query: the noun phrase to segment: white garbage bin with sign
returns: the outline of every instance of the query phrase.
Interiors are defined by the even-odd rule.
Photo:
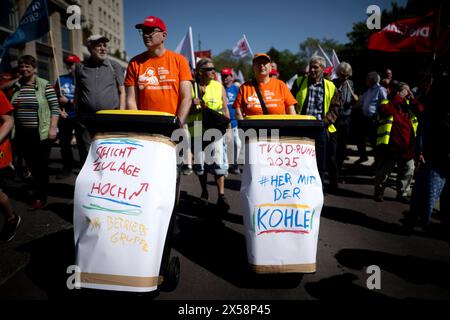
[[[263,116],[250,116],[239,122],[239,127],[244,130],[255,129],[257,133],[259,129],[279,129],[279,140],[269,138],[265,139],[260,135],[245,144],[246,159],[241,180],[241,201],[243,209],[248,261],[252,269],[257,273],[311,273],[316,271],[316,261],[317,245],[323,199],[322,183],[317,167],[314,135],[324,125],[311,116],[265,115]]]
[[[155,291],[164,280],[162,276],[173,277],[165,281],[178,281],[179,271],[179,262],[177,258],[167,263],[170,250],[166,245],[173,222],[173,215],[177,186],[177,169],[175,145],[170,139],[170,132],[179,126],[174,115],[151,112],[110,111],[97,113],[90,121],[88,126],[96,132],[85,163],[76,180],[74,203],[74,223],[76,263],[80,271],[79,277],[81,287],[86,288],[118,291],[145,292]],[[173,274],[165,272],[170,269]],[[161,263],[165,269],[161,271]]]

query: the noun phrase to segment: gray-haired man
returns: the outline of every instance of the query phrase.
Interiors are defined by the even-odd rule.
[[[100,110],[113,109],[125,109],[124,69],[118,63],[107,58],[107,48],[108,38],[100,35],[92,35],[87,40],[87,46],[90,53],[90,57],[78,65],[75,71],[76,92],[75,97],[75,101],[78,112],[78,116],[82,118],[83,114],[90,114]],[[85,149],[80,151],[80,162],[83,164],[88,152],[91,140],[89,133],[81,123],[83,134],[83,138]]]

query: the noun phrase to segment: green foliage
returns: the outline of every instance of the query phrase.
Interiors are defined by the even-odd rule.
[[[336,41],[337,40],[324,38],[322,40],[314,38],[309,37],[299,45],[300,50],[299,55],[300,59],[307,62],[313,55],[320,45],[325,52],[329,55],[333,49],[338,53],[344,46]]]
[[[232,68],[236,73],[240,69],[243,74],[245,79],[248,80],[252,78],[253,74],[252,75],[251,57],[249,56],[239,59],[235,58],[232,54],[232,50],[226,50],[221,53],[213,58],[214,64],[217,71],[220,72],[221,68],[227,67]]]
[[[294,74],[301,72],[305,68],[306,64],[300,60],[298,55],[293,53],[289,50],[279,51],[272,47],[267,53],[277,65],[278,72],[280,73],[280,80],[288,81]]]

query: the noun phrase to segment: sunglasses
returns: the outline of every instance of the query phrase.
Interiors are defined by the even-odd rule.
[[[145,35],[149,35],[152,36],[157,33],[160,32],[162,32],[162,30],[158,29],[139,29],[138,31],[141,36]]]
[[[209,67],[211,68],[201,68],[202,71],[206,72],[215,71],[215,68],[213,67]]]

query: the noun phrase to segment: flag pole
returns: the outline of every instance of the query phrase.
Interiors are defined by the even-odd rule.
[[[243,34],[243,36],[248,47],[250,52],[251,56],[254,56],[253,52],[250,46],[245,34]]]
[[[196,66],[196,62],[194,50],[193,43],[192,31],[192,27],[190,25],[188,31],[189,32],[190,50],[191,48],[190,52],[192,64],[193,64],[192,68],[195,72]],[[197,85],[194,85],[194,89],[195,97],[198,97],[198,89]],[[194,83],[196,84],[195,80]]]
[[[56,59],[57,58],[54,44],[53,35],[51,28],[49,28],[49,32],[51,45],[53,53],[53,58],[55,69],[57,74],[56,77],[58,85],[59,93],[61,97],[62,95],[62,94],[59,76],[59,71]]]

